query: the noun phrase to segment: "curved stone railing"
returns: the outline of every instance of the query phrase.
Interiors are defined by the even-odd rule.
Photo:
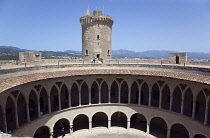
[[[167,64],[163,65],[153,64],[128,64],[130,63],[124,64],[86,64],[80,63],[82,64],[70,64],[52,65],[32,65],[24,67],[22,66],[13,66],[12,68],[0,69],[0,75],[4,74],[20,72],[27,71],[41,70],[54,69],[64,68],[79,67],[122,67],[139,68],[152,68],[172,70],[183,71],[197,71],[195,72],[199,74],[206,73],[210,73],[210,66],[209,68],[205,66],[187,66],[173,65]]]
[[[207,138],[210,136],[210,132],[208,127],[202,124],[187,117],[178,115],[178,114],[161,109],[157,109],[157,108],[138,105],[114,104],[102,104],[98,105],[88,105],[70,108],[63,110],[51,113],[37,119],[27,124],[16,130],[13,134],[15,136],[29,136],[33,137],[36,131],[43,126],[46,126],[49,130],[49,131],[52,136],[55,132],[56,123],[60,120],[66,120],[69,125],[69,135],[73,135],[74,130],[79,120],[75,121],[77,117],[82,115],[87,118],[83,123],[88,125],[79,129],[89,129],[90,132],[93,127],[99,127],[93,123],[97,124],[97,121],[94,121],[94,115],[97,119],[97,113],[103,113],[106,125],[102,124],[97,125],[109,128],[114,126],[125,127],[126,129],[135,128],[146,133],[153,135],[157,135],[156,131],[156,130],[160,131],[159,136],[169,138],[174,137],[174,130],[176,133],[180,133],[179,130],[173,125],[177,125],[184,128],[185,132],[181,132],[184,134],[186,133],[190,138],[194,138],[194,136],[198,134],[202,135]],[[120,121],[124,124],[113,124],[116,119],[116,113],[120,113],[121,119]],[[135,114],[142,118],[139,121],[143,123],[137,124],[140,123],[133,118]],[[165,124],[166,124],[165,128],[160,128]],[[154,131],[154,127],[160,127],[155,129]],[[164,132],[160,129],[162,129],[166,132]],[[122,116],[124,115],[124,119]]]

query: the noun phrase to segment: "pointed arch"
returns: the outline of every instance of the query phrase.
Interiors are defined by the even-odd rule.
[[[16,118],[15,113],[16,115],[15,110],[15,104],[12,98],[10,96],[7,98],[6,107],[6,115],[7,129],[8,133],[10,131],[14,131],[12,130],[16,129]]]
[[[87,83],[84,81],[81,87],[81,105],[88,105],[89,103],[89,89]]]
[[[116,81],[114,81],[111,86],[111,103],[118,103],[119,92],[118,83],[117,85]]]
[[[203,91],[202,92],[201,90],[197,96],[196,101],[195,116],[195,120],[197,120],[203,122],[204,122],[205,114],[206,100],[205,95]]]
[[[160,92],[159,87],[157,83],[155,83],[152,88],[151,99],[151,106],[155,107],[159,107],[159,106]]]
[[[131,86],[131,93],[130,100],[131,104],[138,104],[139,96],[139,87],[137,83],[135,82],[137,81],[134,81]]]
[[[58,90],[56,86],[54,84],[53,87],[51,89],[50,95],[51,107],[51,111],[54,112],[59,110],[59,101]]]
[[[26,102],[25,98],[21,92],[20,91],[17,101],[17,108],[18,116],[19,126],[24,125],[22,124],[27,123],[27,119],[26,106]]]
[[[101,103],[108,103],[109,101],[108,100],[109,92],[108,85],[106,81],[103,81],[102,85],[101,86]]]
[[[190,117],[192,116],[193,101],[193,96],[192,92],[190,88],[188,88],[185,93],[184,96],[184,101],[183,114]]]
[[[144,105],[148,105],[149,97],[149,87],[147,83],[145,81],[142,85],[141,90],[141,104]]]
[[[41,116],[46,114],[49,113],[48,101],[48,97],[46,89],[43,87],[42,88],[40,92],[40,102],[39,100],[40,108],[40,114]]]
[[[120,89],[120,103],[128,103],[128,83],[127,85],[126,81],[124,81],[121,86]]]
[[[97,83],[95,82],[97,81],[94,81],[91,87],[91,104],[95,104],[99,103],[99,88]]]
[[[167,84],[163,87],[162,92],[162,97],[161,108],[164,109],[169,110],[170,108],[170,101],[171,99],[170,96],[171,98],[170,94],[170,90],[168,85]]]
[[[34,90],[32,90],[30,91],[29,100],[29,110],[30,120],[34,120],[34,119],[38,118],[39,113],[38,112],[38,102],[37,95]]]
[[[60,99],[61,97],[61,109],[65,109],[69,107],[69,92],[67,87],[64,83],[61,88]]]
[[[179,86],[177,86],[174,91],[173,94],[173,98],[172,111],[179,113],[181,112],[181,108],[182,96],[181,90]]]
[[[71,90],[71,105],[72,107],[79,106],[79,89],[76,83],[73,83]]]

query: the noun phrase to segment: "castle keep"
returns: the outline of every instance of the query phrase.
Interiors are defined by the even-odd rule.
[[[94,57],[99,59],[111,59],[112,57],[112,31],[113,19],[110,17],[102,15],[102,11],[98,10],[93,11],[93,15],[90,15],[89,10],[86,10],[86,12],[84,16],[80,18],[80,22],[82,27],[82,53],[83,59],[90,59]]]

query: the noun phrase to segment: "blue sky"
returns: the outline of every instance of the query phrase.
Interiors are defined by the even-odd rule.
[[[89,7],[92,15],[93,10],[103,10],[104,14],[114,18],[113,32],[113,42],[112,46],[114,50],[119,49],[124,49],[136,51],[157,50],[169,50],[181,52],[210,52],[210,0],[0,0],[0,46],[13,46],[25,49],[36,50],[50,50],[54,51],[77,50],[81,51],[82,47],[81,38],[81,26],[79,20],[84,14],[86,9]]]

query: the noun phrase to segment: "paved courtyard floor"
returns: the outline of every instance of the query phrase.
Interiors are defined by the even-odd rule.
[[[73,133],[72,135],[68,134],[63,137],[66,138],[155,138],[155,137],[142,131],[136,130],[137,129],[132,129],[128,130],[123,128],[117,127],[112,127],[109,129],[103,127],[99,127],[97,128],[93,128],[91,131],[87,130],[80,130]]]

